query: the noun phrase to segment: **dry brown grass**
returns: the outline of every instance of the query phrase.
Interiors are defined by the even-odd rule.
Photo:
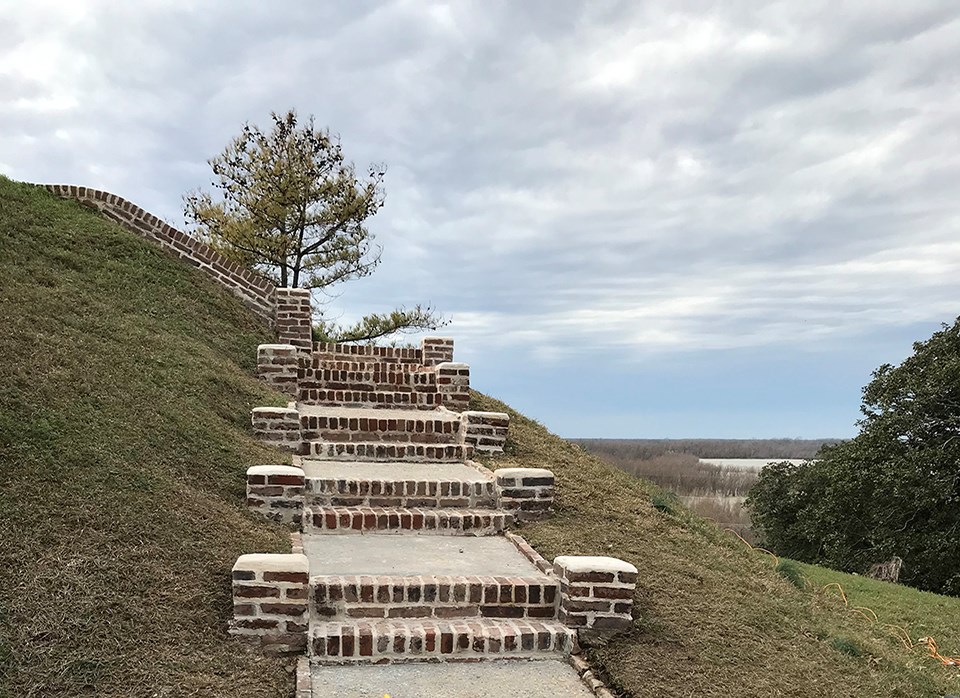
[[[11,698],[171,696],[286,696],[293,685],[283,661],[253,655],[225,632],[231,612],[230,569],[236,557],[244,552],[290,550],[285,530],[252,517],[244,508],[244,467],[278,457],[254,443],[248,429],[249,407],[275,398],[251,377],[256,345],[269,336],[238,303],[194,271],[80,206],[0,178],[0,357],[0,624],[0,695]]]
[[[489,462],[490,467],[546,467],[553,470],[558,480],[556,516],[546,521],[523,527],[522,534],[548,559],[560,554],[615,555],[636,564],[641,576],[635,598],[636,620],[634,631],[590,655],[607,680],[626,696],[697,697],[800,696],[804,697],[939,696],[960,689],[960,676],[907,654],[893,638],[847,612],[832,598],[814,597],[809,591],[797,589],[772,569],[768,556],[748,550],[741,542],[679,506],[672,510],[662,492],[559,438],[491,398],[474,395],[475,408],[510,412],[512,419],[507,455]],[[864,653],[858,658],[839,650],[842,638],[854,638]],[[960,605],[950,600],[953,617],[960,622]],[[665,511],[655,509],[651,499],[656,499]]]

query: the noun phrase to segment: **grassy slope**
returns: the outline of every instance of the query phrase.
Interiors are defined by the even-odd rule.
[[[854,604],[871,606],[884,622],[908,625],[913,638],[933,633],[945,654],[960,654],[960,601],[803,565],[802,569],[811,580],[802,591],[774,571],[770,557],[751,550],[710,524],[679,508],[663,514],[650,504],[657,490],[548,433],[545,429],[486,396],[473,395],[473,408],[511,412],[512,421],[508,455],[488,462],[491,467],[551,467],[558,479],[558,511],[552,519],[523,528],[522,534],[548,559],[560,554],[615,555],[634,563],[641,572],[635,604],[639,619],[633,633],[591,654],[610,683],[629,696],[859,696],[939,696],[960,690],[960,668],[944,668],[918,652],[911,654],[888,632],[845,610],[836,595],[815,593],[826,583],[840,580]]]
[[[155,247],[81,207],[0,177],[0,472],[0,696],[281,696],[292,684],[282,661],[258,658],[225,634],[230,611],[229,570],[236,556],[244,552],[289,550],[285,531],[249,516],[243,508],[243,471],[247,465],[277,458],[252,442],[247,425],[249,407],[276,399],[251,378],[256,346],[269,336],[238,303],[195,271],[171,259]]]
[[[239,305],[200,276],[89,211],[0,178],[0,467],[0,696],[235,696],[284,695],[291,685],[282,662],[251,655],[224,633],[230,607],[228,567],[240,552],[287,549],[283,530],[252,518],[243,509],[243,468],[277,457],[253,444],[246,426],[249,406],[276,399],[250,378],[256,344],[267,336]],[[937,696],[960,689],[959,673],[905,650],[887,632],[846,611],[835,597],[812,592],[839,579],[855,604],[871,606],[885,622],[909,625],[912,636],[936,635],[944,652],[960,653],[960,602],[803,565],[810,589],[796,589],[771,570],[768,557],[749,551],[685,512],[659,513],[650,505],[651,489],[514,413],[510,454],[494,465],[546,465],[559,477],[559,510],[555,519],[525,528],[523,533],[544,553],[618,554],[641,568],[636,632],[593,654],[613,685],[636,696]],[[477,395],[477,408],[507,409],[495,401]]]

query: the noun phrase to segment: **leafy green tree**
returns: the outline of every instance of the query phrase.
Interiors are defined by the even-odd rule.
[[[763,469],[746,502],[763,543],[783,555],[859,573],[873,564],[898,556],[905,562],[901,581],[923,589],[960,596],[960,317],[951,326],[945,325],[926,341],[914,343],[914,353],[898,366],[880,365],[864,390],[859,434],[850,441],[823,447],[816,460],[797,465],[781,464]]]
[[[196,235],[228,257],[283,286],[309,288],[330,295],[332,289],[343,282],[371,275],[380,262],[381,251],[366,223],[383,205],[384,166],[371,167],[363,177],[357,175],[354,165],[346,161],[338,140],[314,126],[313,116],[302,126],[295,110],[284,114],[272,113],[272,128],[267,132],[247,123],[221,154],[209,160],[214,176],[213,186],[218,195],[197,190],[184,196],[184,213]],[[435,329],[446,322],[427,305],[367,316],[353,326],[344,328],[321,318],[317,329],[321,336],[342,341],[368,341],[405,331]]]

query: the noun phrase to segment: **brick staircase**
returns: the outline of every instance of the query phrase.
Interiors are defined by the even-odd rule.
[[[255,433],[265,441],[294,451],[293,466],[259,466],[248,470],[248,505],[272,518],[300,524],[299,542],[291,555],[241,556],[234,568],[235,632],[293,649],[305,647],[312,665],[565,658],[578,650],[578,630],[596,625],[623,626],[628,595],[632,595],[636,569],[606,570],[601,561],[585,572],[570,572],[548,562],[508,529],[516,523],[542,518],[551,512],[554,476],[543,469],[505,469],[496,473],[470,460],[475,452],[501,453],[509,421],[507,415],[469,411],[469,366],[453,363],[453,341],[427,338],[419,350],[318,344],[310,355],[283,345],[261,345],[258,361],[262,378],[295,398],[288,408],[258,408],[253,415]]]
[[[384,409],[357,407],[298,405],[304,455],[330,460],[365,461],[384,461],[463,462],[470,451],[463,440],[462,415],[448,410]]]

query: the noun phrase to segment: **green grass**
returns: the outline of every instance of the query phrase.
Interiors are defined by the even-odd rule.
[[[0,572],[0,696],[286,696],[292,687],[286,661],[262,657],[225,633],[231,610],[229,571],[236,556],[244,552],[289,550],[285,530],[248,514],[243,507],[243,469],[278,458],[252,441],[247,423],[250,406],[284,401],[251,378],[257,344],[270,337],[240,305],[203,276],[82,207],[0,178]],[[943,668],[919,651],[908,651],[882,623],[905,626],[913,639],[933,635],[945,654],[960,654],[960,601],[788,561],[775,570],[771,557],[748,548],[691,513],[658,489],[617,470],[514,412],[507,454],[491,466],[549,466],[558,476],[558,511],[551,520],[524,527],[523,534],[548,558],[562,553],[616,555],[635,563],[640,570],[634,631],[590,653],[602,676],[625,696],[935,696],[960,692],[960,669]],[[870,607],[882,621],[876,624],[845,607],[831,583],[840,582],[853,606]],[[474,408],[506,410],[502,403],[474,394]]]
[[[548,467],[557,475],[557,512],[551,519],[523,527],[522,533],[548,560],[559,554],[614,555],[637,565],[640,574],[635,601],[635,630],[589,653],[604,679],[626,696],[686,697],[807,696],[812,697],[938,697],[960,691],[960,668],[944,668],[920,651],[910,652],[888,631],[845,608],[837,593],[820,591],[828,582],[841,582],[853,605],[870,606],[884,622],[907,625],[914,640],[926,633],[935,636],[944,654],[960,654],[960,599],[938,596],[789,561],[780,561],[779,572],[771,556],[749,549],[740,541],[674,503],[657,488],[627,474],[559,438],[496,400],[474,393],[472,408],[510,412],[512,421],[506,456],[485,461],[492,467]]]
[[[278,400],[251,377],[256,345],[270,336],[243,307],[200,274],[97,214],[33,188],[0,178],[0,467],[0,696],[284,696],[292,683],[281,660],[259,658],[225,633],[231,610],[229,567],[242,552],[290,550],[285,530],[248,515],[243,506],[245,466],[278,458],[252,441],[247,424],[250,407]]]

